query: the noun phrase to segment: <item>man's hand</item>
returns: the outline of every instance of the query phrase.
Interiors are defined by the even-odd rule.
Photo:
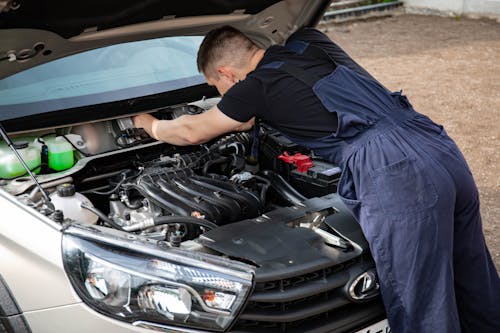
[[[153,138],[157,139],[156,135],[153,132],[153,124],[157,125],[156,124],[159,120],[152,116],[148,114],[143,114],[133,117],[134,127],[138,128],[142,128]]]
[[[141,115],[134,117],[134,126],[144,129],[149,135],[158,140],[161,140],[176,145],[194,145],[206,142],[213,138],[229,132],[249,130],[253,125],[254,119],[244,123],[235,120],[227,116],[215,106],[204,113],[193,115],[184,115],[173,120],[159,120],[149,115]]]
[[[255,117],[251,119],[248,122],[244,123],[235,129],[237,131],[246,131],[250,129],[254,126],[255,122]]]

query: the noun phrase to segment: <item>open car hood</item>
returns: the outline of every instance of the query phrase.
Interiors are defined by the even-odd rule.
[[[272,44],[284,42],[289,35],[299,28],[305,26],[314,26],[319,21],[330,0],[189,0],[179,1],[149,0],[88,0],[79,2],[60,0],[0,0],[0,79],[21,71],[68,55],[119,43],[176,35],[203,35],[211,29],[220,25],[231,24],[246,33],[260,45],[266,47]]]

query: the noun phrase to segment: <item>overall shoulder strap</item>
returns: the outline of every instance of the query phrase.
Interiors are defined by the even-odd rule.
[[[336,61],[322,48],[301,40],[293,40],[286,43],[285,47],[290,50],[298,54],[303,55],[310,58],[321,59],[326,60],[324,61],[330,62],[337,66]]]
[[[299,67],[291,65],[283,61],[273,61],[275,62],[268,63],[262,66],[263,69],[269,68],[282,70],[297,79],[301,81],[312,88],[315,84],[321,77],[314,75]]]
[[[292,65],[286,62],[280,61],[276,61],[263,65],[262,68],[270,68],[279,69],[285,72],[309,86],[313,87],[322,77],[312,74],[300,67]],[[300,40],[295,40],[288,42],[285,46],[286,48],[300,55],[311,58],[318,59],[322,59],[333,64],[336,68],[336,62],[321,48]]]

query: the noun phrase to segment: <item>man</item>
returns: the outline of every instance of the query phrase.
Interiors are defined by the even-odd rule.
[[[259,118],[298,143],[311,148],[319,155],[343,167],[343,173],[339,182],[338,193],[359,222],[368,241],[377,266],[383,299],[393,332],[500,332],[500,280],[488,252],[482,232],[477,189],[468,167],[459,150],[443,129],[424,116],[415,112],[406,98],[400,93],[391,93],[373,78],[324,35],[315,29],[302,29],[290,37],[285,46],[273,46],[264,51],[233,27],[223,27],[212,31],[205,37],[198,54],[198,66],[209,84],[216,86],[223,97],[217,106],[200,115],[185,116],[169,121],[159,121],[148,115],[135,117],[135,127],[142,127],[155,138],[178,145],[198,144],[227,132],[250,129],[254,118]]]

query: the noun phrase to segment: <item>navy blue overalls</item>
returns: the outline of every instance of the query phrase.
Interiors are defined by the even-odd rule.
[[[361,75],[342,65],[337,65],[331,74],[323,78],[313,77],[302,69],[285,62],[272,62],[261,67],[283,70],[311,87],[325,108],[338,115],[338,128],[334,134],[318,139],[289,138],[299,144],[313,149],[316,154],[341,166],[343,171],[338,188],[338,193],[360,224],[375,260],[383,299],[392,331],[398,333],[410,332],[421,333],[428,332],[443,333],[447,332],[500,333],[500,280],[485,243],[480,215],[478,192],[470,171],[460,151],[444,129],[425,116],[414,111],[407,99],[400,92],[392,93],[372,78]],[[302,41],[293,40],[285,46],[303,56],[321,56],[316,47]]]

